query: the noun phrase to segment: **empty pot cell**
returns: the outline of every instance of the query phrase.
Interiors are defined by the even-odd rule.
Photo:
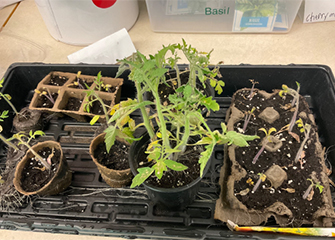
[[[100,84],[96,84],[95,86],[95,90],[103,92],[114,93],[115,93],[120,89],[122,84],[123,84],[123,79],[115,78],[106,78],[106,77],[100,79]]]
[[[54,104],[55,104],[59,94],[59,88],[47,87],[41,87],[43,88],[36,89],[32,101],[31,106],[35,108],[46,108],[50,109],[53,108]]]
[[[103,101],[106,112],[107,111],[114,105],[114,101],[113,100],[115,96],[114,94],[106,94],[101,93],[99,96],[100,100],[96,99],[92,99],[95,97],[91,96],[89,100],[86,99],[84,105],[84,112],[86,112],[95,115],[104,115],[104,111],[101,101]]]
[[[75,79],[68,84],[67,83],[67,87],[71,88],[82,89],[86,89],[90,88],[90,86],[94,83],[94,79],[92,77],[80,76],[76,76]]]
[[[70,78],[75,76],[75,75],[70,73],[56,72],[50,72],[41,82],[41,84],[55,86],[60,87],[58,86],[63,86]]]
[[[80,108],[82,104],[85,94],[83,91],[75,90],[67,90],[69,91],[64,91],[64,93],[61,97],[61,101],[59,103],[58,108],[59,110],[74,111],[79,111]]]

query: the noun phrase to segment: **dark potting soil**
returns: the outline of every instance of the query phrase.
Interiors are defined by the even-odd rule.
[[[68,100],[68,102],[65,108],[65,110],[76,111],[78,111],[79,110],[81,105],[83,101],[81,99],[73,97],[70,97]]]
[[[43,170],[43,165],[39,161],[34,158],[29,159],[26,164],[22,172],[21,186],[25,191],[29,192],[33,192],[38,190],[47,184],[53,177],[57,171],[60,161],[60,150],[54,150],[54,155],[51,159],[52,164],[51,165],[51,171]],[[46,160],[52,152],[52,148],[46,147],[39,151],[38,150],[38,154]]]
[[[94,152],[94,156],[98,161],[101,165],[105,166],[110,169],[118,170],[122,170],[129,169],[128,152],[129,154],[129,146],[121,142],[117,141],[115,141],[114,145],[113,145],[110,150],[107,154],[106,147],[106,146],[104,142],[97,145],[97,146]]]
[[[200,153],[203,151],[202,146],[187,146],[185,152],[186,153],[181,154],[177,160],[177,162],[181,163],[189,168],[183,171],[176,171],[169,169],[163,175],[161,179],[158,179],[153,173],[146,182],[147,183],[154,186],[164,188],[176,188],[181,187],[188,184],[197,179],[200,175],[200,167],[198,161],[200,157]],[[138,159],[139,167],[145,167],[150,166],[154,164],[152,161],[148,163],[147,154],[145,154],[145,150],[148,146],[145,146],[140,150]]]
[[[63,86],[68,79],[67,77],[63,76],[56,75],[52,75],[49,83],[48,84],[48,85],[59,86]]]
[[[76,77],[75,81],[73,81],[78,83],[78,85],[74,85],[73,83],[70,85],[69,86],[70,88],[83,89],[87,89],[87,87],[90,87],[93,83],[93,81],[87,81],[86,79],[78,78]]]
[[[250,209],[262,210],[276,202],[282,202],[292,211],[293,215],[294,221],[298,222],[303,219],[313,221],[312,216],[323,204],[320,192],[317,188],[313,187],[314,193],[313,197],[310,201],[301,198],[311,183],[306,179],[311,178],[312,171],[316,172],[316,177],[320,180],[320,172],[322,171],[320,163],[321,159],[315,155],[315,142],[317,138],[315,130],[315,125],[308,119],[303,119],[304,123],[312,124],[312,128],[309,139],[305,145],[303,150],[305,155],[302,161],[295,163],[294,160],[302,142],[305,137],[304,133],[300,132],[296,123],[292,131],[300,137],[300,143],[287,131],[283,131],[277,135],[284,145],[275,152],[269,152],[265,150],[260,156],[255,164],[251,162],[261,148],[261,142],[265,135],[264,131],[259,131],[260,127],[269,130],[272,126],[278,131],[284,126],[290,123],[293,113],[292,108],[287,108],[287,104],[291,103],[293,98],[288,94],[284,99],[277,94],[273,95],[270,99],[265,99],[262,95],[256,93],[251,101],[247,100],[250,91],[246,90],[241,92],[233,99],[238,109],[245,113],[255,107],[256,109],[254,113],[257,116],[267,107],[282,106],[274,109],[279,113],[280,118],[271,124],[255,116],[252,116],[245,133],[249,135],[257,134],[260,138],[253,141],[249,142],[250,146],[238,148],[235,150],[237,162],[247,171],[246,177],[235,183],[234,195],[245,205]],[[266,170],[275,164],[280,166],[287,173],[287,178],[281,186],[276,189],[272,187],[270,182],[266,179],[258,188],[254,193],[252,193],[253,185],[249,184],[250,178],[255,185],[259,178],[258,173],[265,173]],[[299,113],[304,112],[310,114],[308,106],[300,96]],[[244,120],[235,124],[235,130],[240,132],[243,127]],[[240,194],[248,188],[250,192],[246,194]],[[295,193],[289,193],[293,188]]]
[[[54,106],[54,102],[53,104],[45,95],[41,95],[43,96],[40,96],[40,99],[38,104],[37,105],[38,108],[52,108]],[[51,95],[54,101],[56,101],[58,96],[58,93],[51,93]]]
[[[104,113],[103,109],[99,101],[94,101],[90,109],[90,113],[97,115],[103,115]],[[106,106],[111,106],[109,105],[113,102],[108,100],[103,100],[103,101]]]

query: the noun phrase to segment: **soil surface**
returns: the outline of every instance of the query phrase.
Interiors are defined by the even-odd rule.
[[[236,156],[236,160],[247,172],[246,177],[235,183],[234,193],[239,200],[250,209],[255,209],[262,210],[267,207],[278,201],[283,203],[292,211],[295,222],[304,220],[313,220],[311,215],[323,205],[321,195],[318,189],[314,187],[314,194],[311,200],[303,199],[303,195],[311,183],[306,179],[310,178],[313,170],[316,174],[317,179],[320,179],[321,165],[318,161],[322,161],[316,152],[316,148],[314,143],[317,139],[316,126],[307,118],[303,119],[304,123],[312,124],[312,128],[309,139],[303,149],[303,155],[299,162],[295,163],[294,159],[305,137],[304,133],[300,132],[300,128],[295,124],[292,132],[299,136],[298,140],[286,131],[279,132],[285,125],[289,124],[293,114],[293,108],[288,107],[293,98],[289,95],[283,98],[276,94],[269,99],[265,99],[262,95],[256,93],[250,102],[248,98],[250,91],[245,90],[236,95],[234,101],[238,109],[245,113],[249,112],[254,106],[256,109],[244,133],[251,135],[257,134],[261,138],[256,140],[249,142],[250,146],[235,149]],[[250,182],[251,180],[255,185],[259,178],[258,173],[265,173],[272,165],[278,165],[287,173],[287,179],[276,189],[272,186],[271,182],[267,179],[262,183],[255,192],[252,192],[253,186]],[[265,150],[261,153],[255,165],[251,162],[261,148],[261,142],[265,136],[265,132],[258,130],[261,128],[269,129],[273,126],[278,132],[270,134],[277,136],[284,145],[274,152],[270,152]],[[267,107],[274,107],[279,114],[279,119],[270,124],[257,116]],[[310,113],[307,103],[300,96],[299,113],[303,112]],[[244,119],[235,124],[235,130],[240,132],[243,127]],[[247,189],[251,190],[246,194],[242,193]]]
[[[177,162],[181,163],[189,168],[183,171],[175,171],[170,169],[164,173],[161,179],[158,179],[153,173],[146,182],[147,183],[154,186],[164,188],[174,188],[181,187],[188,184],[200,177],[200,166],[198,162],[199,158],[200,158],[200,154],[203,150],[202,146],[187,146],[185,152],[186,153],[181,154],[177,160]],[[151,166],[155,163],[152,162],[148,162],[147,158],[147,154],[145,154],[146,144],[139,152],[138,162],[140,167],[144,167]]]
[[[104,115],[103,109],[99,101],[94,101],[91,107],[90,112],[91,113],[97,115]],[[104,105],[111,106],[109,105],[113,102],[108,100],[104,100],[102,101],[106,104]]]
[[[85,79],[80,78],[76,78],[76,80],[74,82],[80,83],[77,85],[69,85],[70,88],[83,89],[87,89],[87,85],[89,88],[93,83],[93,81],[88,81]]]
[[[59,86],[63,86],[68,79],[67,77],[63,76],[56,75],[52,75],[49,83],[48,84],[48,85]]]
[[[54,106],[54,102],[53,104],[45,95],[43,95],[39,97],[40,99],[37,105],[38,108],[52,108]],[[56,102],[58,95],[58,93],[51,93],[51,95],[55,102]]]
[[[79,110],[81,105],[83,101],[84,100],[78,99],[80,98],[70,97],[68,100],[68,102],[65,108],[65,110],[76,111],[78,111]]]
[[[129,146],[121,142],[117,141],[115,141],[114,145],[113,145],[110,150],[107,154],[105,142],[98,144],[94,152],[94,156],[98,161],[100,164],[105,166],[110,169],[118,170],[122,170],[129,169],[128,152],[129,154]]]
[[[43,172],[43,165],[39,161],[34,158],[29,159],[26,164],[22,172],[21,185],[24,190],[28,192],[33,192],[38,190],[44,186],[52,179],[58,168],[60,160],[60,151],[55,149],[54,155],[51,159],[52,164],[51,165],[51,171],[45,170]],[[46,159],[48,158],[52,151],[50,147],[46,147],[41,150],[37,153],[42,157]]]

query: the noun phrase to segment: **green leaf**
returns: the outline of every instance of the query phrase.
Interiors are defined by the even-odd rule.
[[[218,84],[217,86],[216,84],[215,91],[219,94],[221,94],[223,91],[222,87]]]
[[[183,91],[183,94],[186,99],[187,99],[191,96],[193,92],[193,88],[189,85],[185,86],[185,87]]]
[[[200,100],[200,103],[206,107],[206,108],[214,111],[218,111],[220,108],[219,104],[214,100],[213,101],[212,96],[208,97],[205,97]]]
[[[9,100],[13,99],[12,98],[9,94],[4,94],[5,97]]]
[[[39,130],[38,130],[34,132],[34,136],[44,136],[45,134],[43,131]]]
[[[96,115],[91,119],[90,124],[90,125],[94,125],[98,120],[100,117],[99,115]]]
[[[8,118],[9,116],[8,115],[9,111],[8,110],[4,110],[1,115],[0,118],[5,119],[3,118]]]
[[[164,161],[160,161],[158,162],[152,167],[155,171],[155,175],[156,175],[158,179],[161,179],[165,171],[167,171],[166,165]]]
[[[188,167],[180,163],[176,162],[172,160],[167,160],[169,159],[165,160],[164,161],[164,162],[168,168],[169,168],[176,171],[182,171],[188,169]]]
[[[155,152],[151,152],[147,157],[149,160],[153,160],[157,161],[160,157],[161,155],[159,151],[153,151]]]
[[[238,146],[241,147],[249,146],[247,142],[248,141],[255,140],[253,139],[259,138],[258,136],[254,135],[245,135],[238,133],[234,131],[228,131],[226,134],[226,136],[228,140],[228,145],[229,145],[233,144]]]
[[[109,152],[111,148],[114,144],[116,136],[116,127],[111,125],[104,131],[106,133],[105,138],[106,149],[108,153],[109,153]]]
[[[150,176],[154,171],[154,169],[147,167],[143,167],[145,168],[138,168],[137,170],[139,173],[133,178],[132,183],[130,187],[131,188],[133,188],[142,184],[146,179],[150,177]]]
[[[204,176],[203,175],[203,172],[208,162],[208,161],[212,154],[214,149],[215,144],[211,144],[206,146],[205,147],[206,150],[201,153],[201,158],[200,156],[198,163],[199,161],[200,167],[200,177]]]

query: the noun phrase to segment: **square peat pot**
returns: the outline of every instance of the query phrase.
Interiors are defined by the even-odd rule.
[[[4,206],[0,211],[0,228],[13,230],[40,231],[55,233],[80,234],[134,238],[171,239],[222,239],[231,238],[264,239],[268,238],[295,239],[300,238],[292,235],[282,235],[255,233],[241,233],[231,232],[223,222],[214,219],[215,204],[220,194],[219,180],[221,168],[223,164],[223,146],[217,146],[214,151],[210,169],[201,184],[200,191],[195,201],[183,211],[173,211],[155,206],[148,198],[143,188],[130,189],[129,187],[115,189],[109,188],[100,175],[89,155],[89,145],[98,126],[91,126],[87,123],[79,122],[67,116],[55,120],[51,120],[44,130],[47,135],[43,138],[59,141],[73,174],[72,185],[60,195],[49,197],[34,197],[23,202],[21,206],[15,209],[6,208],[6,204],[2,202]],[[296,82],[300,82],[301,88],[300,93],[306,98],[314,115],[319,131],[320,141],[327,150],[327,162],[328,166],[335,164],[335,152],[331,151],[331,147],[335,144],[335,98],[334,77],[330,69],[326,66],[310,65],[264,66],[238,65],[240,66],[221,66],[222,80],[226,83],[223,93],[215,97],[221,108],[218,112],[212,113],[208,118],[208,123],[214,129],[220,129],[220,123],[225,121],[226,112],[230,105],[232,96],[236,90],[251,86],[249,79],[253,79],[258,82],[257,87],[269,92],[285,84],[292,88],[296,88]],[[58,71],[75,73],[81,70],[82,74],[96,76],[100,70],[103,76],[110,77],[115,77],[118,66],[114,65],[88,65],[84,64],[72,65],[66,64],[16,63],[9,67],[4,77],[4,87],[0,90],[11,95],[13,104],[19,109],[29,105],[36,87],[41,80],[52,71]],[[121,100],[135,97],[135,89],[126,72],[120,77],[124,79],[121,95]],[[9,136],[12,130],[12,117],[7,119],[2,123],[4,135]],[[2,143],[0,147],[0,167],[4,167],[6,160],[6,150]],[[7,104],[3,99],[0,103],[1,112],[10,108]],[[274,220],[269,219],[268,224],[273,224]],[[135,112],[134,117],[140,118],[139,114]],[[331,187],[333,196],[335,189]],[[181,64],[181,68],[187,67]]]

